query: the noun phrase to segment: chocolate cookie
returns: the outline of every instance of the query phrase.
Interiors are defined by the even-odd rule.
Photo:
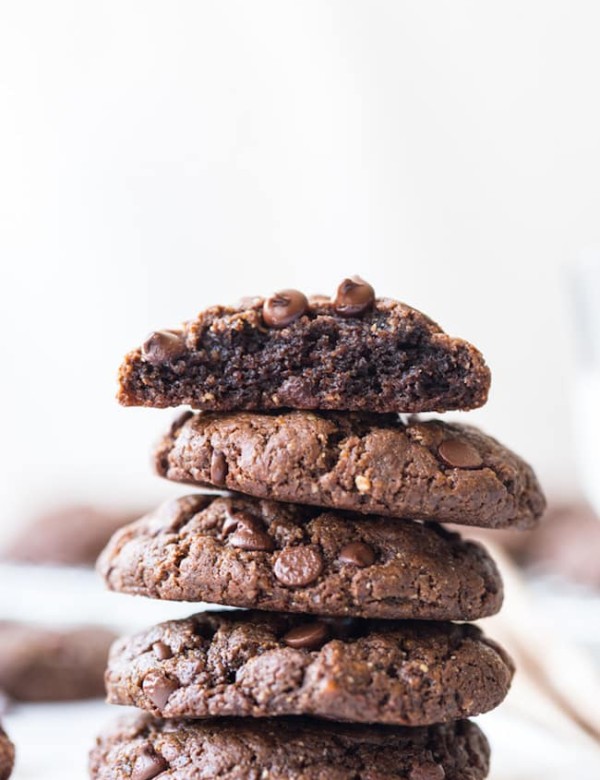
[[[334,780],[484,780],[489,770],[489,746],[485,737],[476,725],[468,721],[411,729],[377,726],[364,726],[318,723],[305,718],[284,718],[263,721],[220,719],[201,721],[165,721],[140,716],[121,721],[109,732],[99,738],[90,756],[90,775],[93,780],[151,780],[162,777],[178,780]]]
[[[597,590],[600,589],[600,519],[591,506],[580,501],[557,503],[550,506],[542,524],[531,534],[525,535],[525,543],[519,551],[514,551],[520,563],[533,567],[539,572],[562,576],[566,579],[586,585]]]
[[[367,513],[489,527],[533,527],[546,504],[533,470],[519,457],[474,427],[436,421],[402,420],[396,415],[387,416],[293,411],[277,414],[243,412],[224,414],[183,414],[157,449],[155,462],[158,473],[172,480],[227,488],[258,497],[344,509]]]
[[[336,720],[414,726],[445,722],[482,713],[498,705],[507,693],[514,668],[505,654],[470,624],[307,618],[303,616],[249,611],[204,612],[183,620],[166,622],[130,638],[118,639],[111,650],[106,677],[108,700],[112,704],[133,705],[162,717],[181,717],[311,715]]]
[[[100,552],[117,529],[139,517],[140,512],[115,511],[88,505],[68,505],[41,515],[23,527],[2,552],[2,559],[21,563],[90,566],[94,564]]]
[[[184,324],[183,329],[152,332],[144,344],[127,355],[119,372],[119,399],[122,404],[162,407],[189,405],[196,409],[217,411],[290,408],[348,410],[380,412],[418,412],[476,408],[486,403],[491,375],[480,353],[468,342],[447,336],[431,319],[407,305],[388,299],[376,299],[372,288],[360,279],[344,279],[332,301],[318,295],[309,300],[299,291],[287,290],[268,298],[247,299],[235,307],[215,306],[199,314],[196,320]]]
[[[11,776],[14,765],[15,753],[14,746],[2,728],[0,726],[0,780],[7,780]]]
[[[0,623],[0,686],[13,699],[21,701],[62,701],[98,697],[104,694],[103,675],[109,648],[116,635],[105,629],[97,627],[85,627],[68,630],[54,630],[15,622],[5,621]]]
[[[445,620],[471,620],[497,613],[502,603],[502,580],[493,562],[481,546],[462,541],[460,536],[436,525],[343,513],[235,496],[228,498],[196,494],[166,503],[151,514],[117,532],[99,560],[99,569],[112,590],[167,600],[205,601],[232,606],[343,616]]]

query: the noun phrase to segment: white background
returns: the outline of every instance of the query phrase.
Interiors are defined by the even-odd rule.
[[[148,470],[148,447],[169,422],[170,412],[120,409],[113,398],[120,357],[152,328],[173,326],[205,306],[294,285],[308,292],[333,292],[341,277],[358,272],[374,283],[378,292],[405,300],[428,312],[452,333],[473,340],[485,354],[495,375],[489,406],[469,416],[534,462],[548,492],[576,491],[569,402],[573,347],[567,292],[568,269],[584,247],[600,246],[600,46],[600,4],[591,1],[335,0],[102,0],[0,0],[0,436],[0,537],[36,509],[65,498],[148,505],[169,492]],[[8,723],[21,749],[21,778],[50,777],[50,758],[41,750],[43,738],[52,739],[57,777],[80,776],[98,715],[85,719],[78,705],[73,710],[16,712]],[[523,731],[509,716],[508,731],[493,727],[499,779],[532,780],[538,775],[563,780],[575,766],[568,750],[545,754],[555,741]],[[49,599],[57,610],[79,591],[60,575],[65,600]],[[17,610],[23,606],[23,585],[4,591]],[[85,615],[102,612],[84,588]],[[528,748],[533,771],[509,772],[510,761],[525,767]],[[517,750],[514,733],[526,735]]]
[[[0,223],[2,370],[0,478],[4,530],[41,505],[67,497],[150,505],[169,490],[148,472],[148,447],[170,421],[170,412],[119,409],[114,401],[115,375],[121,356],[153,328],[174,326],[206,305],[292,285],[309,292],[333,292],[342,276],[358,272],[373,282],[379,293],[401,298],[428,312],[450,332],[470,339],[483,350],[495,374],[489,407],[469,416],[534,462],[549,490],[575,490],[568,398],[572,346],[566,289],[567,268],[583,247],[600,245],[599,5],[592,2],[461,2],[376,0],[106,1],[102,2],[5,0],[0,3]]]

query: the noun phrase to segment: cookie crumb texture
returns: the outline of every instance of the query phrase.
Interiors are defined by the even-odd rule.
[[[366,410],[374,412],[411,412],[465,410],[481,406],[487,401],[491,375],[479,351],[461,339],[451,338],[424,314],[400,302],[381,298],[353,309],[317,296],[308,300],[298,291],[285,291],[279,297],[246,299],[239,307],[216,306],[200,313],[196,320],[186,323],[181,330],[155,331],[141,347],[127,354],[120,369],[118,399],[122,404],[161,407],[188,405],[195,409],[218,411],[292,408],[303,409]]]
[[[199,722],[156,720],[143,716],[122,722],[98,739],[90,757],[90,773],[93,780],[194,780],[346,780],[485,780],[489,769],[489,746],[485,737],[476,725],[467,721],[416,729],[317,723],[305,718],[286,718],[259,722],[224,719]]]
[[[0,689],[6,692],[9,697],[17,701],[33,702],[40,701],[64,701],[100,697],[104,695],[103,675],[110,646],[115,638],[115,633],[100,627],[84,627],[67,630],[57,630],[9,621],[1,621],[0,626]]]
[[[15,751],[14,746],[2,728],[0,726],[0,780],[7,780],[11,776],[14,765],[15,755]]]
[[[396,415],[345,414],[292,411],[281,413],[185,413],[176,421],[157,449],[154,463],[159,474],[171,480],[233,490],[257,497],[389,516],[497,528],[533,528],[545,508],[545,500],[532,468],[510,450],[472,426],[414,419],[404,422]]]
[[[318,621],[305,616],[241,611],[199,613],[187,619],[163,623],[133,637],[117,640],[111,651],[106,677],[109,703],[135,706],[163,718],[198,718],[231,716],[264,717],[284,715],[310,715],[333,720],[408,726],[430,725],[473,716],[497,707],[508,691],[513,673],[512,663],[498,646],[484,637],[477,627],[467,624],[322,619]]]
[[[224,497],[197,494],[167,502],[151,514],[117,532],[99,560],[98,568],[112,590],[165,600],[203,601],[231,606],[328,615],[397,619],[472,620],[497,613],[502,603],[502,583],[495,564],[482,547],[436,525],[329,511],[238,496]]]

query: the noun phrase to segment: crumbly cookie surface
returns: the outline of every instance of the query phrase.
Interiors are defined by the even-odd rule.
[[[298,615],[249,611],[202,612],[187,619],[164,623],[129,638],[117,639],[111,651],[106,677],[109,703],[138,706],[158,717],[204,718],[214,716],[266,717],[284,715],[309,715],[334,720],[408,726],[430,725],[468,717],[487,711],[498,705],[508,692],[514,668],[505,653],[470,624],[311,618]]]
[[[93,780],[188,780],[291,780],[416,780],[484,780],[489,770],[489,748],[486,738],[475,724],[467,721],[416,729],[324,723],[301,718],[282,718],[262,721],[222,719],[203,721],[164,721],[142,716],[124,720],[100,737],[90,755],[90,770]]]
[[[339,301],[316,296],[309,299],[297,291],[284,291],[279,297],[247,299],[237,307],[215,306],[202,312],[180,330],[155,331],[141,347],[128,353],[120,369],[118,398],[122,404],[161,407],[184,405],[200,410],[278,409],[282,408],[356,410],[379,412],[418,412],[476,408],[486,403],[491,375],[479,351],[465,340],[450,337],[422,313],[398,301],[368,295],[358,309],[342,311]]]
[[[480,545],[466,541],[436,525],[329,511],[316,508],[249,498],[239,495],[227,497],[196,494],[170,501],[149,515],[116,532],[100,559],[98,567],[110,589],[158,599],[211,602],[231,606],[315,614],[390,619],[473,620],[498,612],[502,602],[502,583],[495,564]]]
[[[157,473],[171,480],[228,489],[257,497],[382,515],[497,528],[533,528],[545,508],[545,500],[532,468],[516,454],[475,427],[430,420],[410,419],[406,422],[396,416],[290,411],[272,414],[251,412],[183,414],[173,425],[154,454]]]

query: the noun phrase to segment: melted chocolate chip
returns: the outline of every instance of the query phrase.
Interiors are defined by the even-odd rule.
[[[269,534],[262,530],[239,527],[229,538],[229,542],[234,547],[249,551],[272,551],[274,548],[274,543]]]
[[[164,330],[151,333],[142,346],[142,356],[144,360],[152,365],[157,365],[175,360],[183,355],[186,350],[184,338],[182,333],[178,331],[172,331]]]
[[[313,546],[300,546],[289,548],[281,552],[274,565],[274,573],[277,579],[288,587],[304,587],[317,580],[323,569],[323,559],[318,549]]]
[[[170,647],[163,642],[159,641],[154,643],[152,647],[154,653],[158,660],[166,660],[172,658],[173,654]]]
[[[172,693],[179,688],[178,683],[171,679],[159,673],[151,672],[144,678],[142,685],[143,691],[158,710],[163,709]]]
[[[438,448],[438,454],[447,465],[454,468],[473,469],[481,467],[483,463],[482,458],[478,451],[468,442],[458,439],[448,439],[440,444]]]
[[[219,487],[224,486],[228,471],[228,465],[223,453],[219,451],[213,451],[211,460],[210,473],[210,477],[211,483]]]
[[[318,620],[317,622],[301,625],[292,629],[285,634],[282,639],[289,646],[296,649],[304,649],[313,650],[319,648],[326,641],[329,632],[326,624]]]
[[[358,276],[344,279],[338,288],[336,297],[334,301],[334,306],[337,313],[343,316],[351,317],[361,315],[373,306],[375,299],[375,293],[373,287]]]
[[[240,528],[250,531],[264,531],[262,522],[260,519],[243,510],[241,511],[228,511],[227,516],[223,524],[222,529],[223,534],[227,535]]]
[[[269,326],[275,328],[282,328],[286,327],[302,316],[308,308],[308,300],[304,294],[296,290],[289,289],[277,293],[266,300],[263,306],[263,318],[265,323]]]
[[[234,515],[228,515],[223,523],[222,530],[223,535],[225,536],[231,533],[237,529],[238,525],[238,521]]]
[[[151,780],[169,768],[167,763],[164,758],[156,753],[152,746],[148,745],[143,747],[136,760],[131,775],[131,780]]]
[[[362,568],[370,566],[375,562],[375,554],[372,548],[368,545],[362,542],[353,542],[344,546],[340,552],[339,556],[339,560],[344,563],[351,564]]]

